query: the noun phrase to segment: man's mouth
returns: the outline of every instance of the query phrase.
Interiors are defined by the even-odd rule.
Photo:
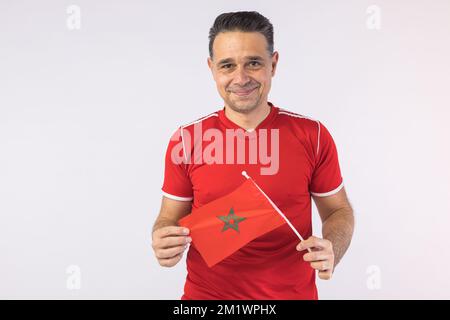
[[[253,91],[257,89],[257,87],[252,88],[247,90],[239,90],[231,91],[235,94],[239,96],[245,96],[250,95]]]

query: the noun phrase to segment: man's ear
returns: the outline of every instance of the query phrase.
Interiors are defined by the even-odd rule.
[[[213,77],[214,78],[213,62],[211,58],[209,56],[207,59],[207,63]]]
[[[279,57],[279,53],[276,51],[275,51],[272,56],[272,62],[271,60],[272,66],[272,78],[275,74],[277,65]]]
[[[211,71],[212,69],[213,63],[211,58],[209,56],[207,59],[208,68],[209,67]]]

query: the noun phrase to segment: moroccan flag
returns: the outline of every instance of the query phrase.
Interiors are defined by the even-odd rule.
[[[247,179],[243,184],[229,194],[215,200],[193,211],[179,221],[180,226],[189,228],[193,243],[198,250],[209,267],[211,267],[238,250],[254,239],[281,226],[286,222],[267,198],[260,190],[251,179]]]

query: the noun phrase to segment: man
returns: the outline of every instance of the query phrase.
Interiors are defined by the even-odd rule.
[[[336,266],[348,248],[353,232],[354,219],[351,207],[347,199],[339,167],[337,151],[330,133],[320,122],[280,108],[267,100],[272,78],[275,74],[279,53],[273,51],[273,28],[269,20],[256,12],[232,12],[219,15],[210,30],[209,56],[207,62],[224,103],[222,109],[179,128],[172,138],[167,149],[161,210],[153,228],[152,245],[160,266],[172,267],[180,261],[185,250],[189,247],[187,258],[187,276],[182,299],[318,299],[315,281],[315,269],[320,279],[330,279]],[[305,240],[301,242],[286,224],[257,238],[209,269],[194,245],[186,229],[178,226],[179,219],[205,204],[231,192],[243,183],[242,170],[246,170],[249,174],[286,216]],[[245,142],[246,155],[238,161],[227,155],[210,154],[216,161],[203,160],[194,152],[197,147],[207,147],[212,138],[205,133],[209,129],[223,133],[223,137],[229,137],[229,130],[241,131],[233,137],[235,142]],[[311,196],[314,200],[322,221],[322,238],[312,236],[311,215]],[[255,156],[255,149],[250,146],[258,138],[256,146],[262,148],[267,139],[268,130],[272,139],[268,138],[273,162],[278,163],[268,165],[267,157]],[[218,153],[237,150],[235,145],[227,143]],[[174,161],[174,154],[181,154],[186,161],[181,163]],[[215,142],[228,140],[215,134]],[[198,138],[198,132],[205,134],[202,138]]]

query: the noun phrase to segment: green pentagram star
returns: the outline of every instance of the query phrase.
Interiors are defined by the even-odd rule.
[[[223,228],[222,231],[223,232],[231,228],[238,232],[239,232],[238,224],[247,218],[243,217],[239,217],[235,215],[234,210],[235,209],[231,208],[227,216],[216,216],[225,223]]]

